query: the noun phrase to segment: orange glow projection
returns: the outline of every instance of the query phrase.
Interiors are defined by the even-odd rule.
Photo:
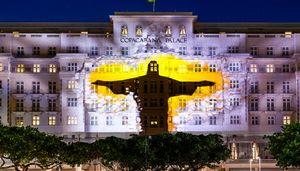
[[[182,82],[195,82],[208,81],[216,84],[213,86],[198,87],[192,95],[180,95],[168,98],[168,120],[167,118],[168,131],[172,131],[176,130],[177,124],[172,118],[177,117],[180,112],[184,111],[188,103],[194,101],[212,98],[216,99],[220,99],[221,94],[215,92],[222,92],[226,83],[223,79],[222,72],[220,72],[215,68],[210,68],[208,63],[203,62],[199,59],[195,60],[185,60],[172,55],[164,55],[160,54],[147,59],[132,60],[128,59],[128,61],[122,60],[104,60],[89,74],[89,82],[93,83],[99,80],[108,82],[123,81],[147,75],[148,65],[150,61],[156,61],[159,67],[159,75],[165,77],[173,79]],[[118,100],[125,100],[126,95],[115,94],[106,86],[94,85],[92,84],[98,97],[105,97],[109,96]],[[210,104],[200,110],[205,111],[210,111],[212,107]]]

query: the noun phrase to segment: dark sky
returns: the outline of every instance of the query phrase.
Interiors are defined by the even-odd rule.
[[[147,3],[147,0],[0,0],[0,21],[82,21],[108,21],[111,14],[116,11],[140,11],[138,12],[152,11],[152,5]],[[192,12],[200,17],[197,20],[205,22],[228,22],[232,21],[243,22],[300,22],[300,0],[157,0],[156,11],[173,12],[185,11]]]

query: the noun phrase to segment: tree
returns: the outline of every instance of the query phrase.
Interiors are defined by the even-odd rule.
[[[300,168],[300,123],[292,123],[294,124],[287,125],[283,128],[282,132],[275,133],[272,135],[267,137],[269,140],[268,148],[270,152],[274,157],[277,161],[277,165],[282,168],[286,168],[291,167]]]
[[[92,144],[81,142],[74,142],[76,143],[72,143],[66,146],[63,151],[63,161],[67,164],[73,167],[77,165],[79,165],[89,163],[95,159],[95,153],[92,152]]]
[[[1,163],[0,168],[4,169],[7,168],[14,167],[18,171],[20,170],[27,171],[30,166],[35,165],[42,169],[46,169],[55,167],[61,164],[61,156],[60,151],[64,148],[64,144],[61,139],[55,136],[40,132],[37,129],[29,127],[12,127],[0,126],[0,151]],[[6,161],[10,161],[13,164],[7,165]]]

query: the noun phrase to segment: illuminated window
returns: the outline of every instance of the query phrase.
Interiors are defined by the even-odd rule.
[[[179,55],[187,55],[187,47],[179,47]]]
[[[113,120],[112,116],[107,116],[106,119],[106,125],[109,126],[113,125]]]
[[[77,71],[77,63],[68,63],[67,68],[68,71]]]
[[[267,64],[266,67],[266,72],[270,73],[274,72],[274,65],[272,64]]]
[[[274,82],[267,82],[267,93],[269,94],[273,94],[274,92]]]
[[[237,46],[230,46],[228,47],[227,48],[227,52],[230,53],[239,53],[239,47]]]
[[[184,99],[180,98],[179,101],[179,111],[183,112],[184,111],[186,110],[186,99]]]
[[[77,98],[67,98],[67,106],[70,107],[77,107],[77,100],[78,102]]]
[[[182,64],[180,66],[179,64],[178,71],[179,73],[183,73],[187,72],[187,66]]]
[[[67,47],[67,53],[79,53],[79,47],[77,46],[71,46]]]
[[[209,119],[209,125],[216,125],[217,118],[215,117],[217,116],[210,116]]]
[[[239,80],[230,80],[230,88],[233,89],[238,89],[240,87],[239,84]]]
[[[17,47],[17,56],[24,56],[24,47]]]
[[[195,47],[193,48],[194,52],[194,55],[198,56],[202,55],[202,47]]]
[[[210,64],[209,67],[209,72],[216,72],[217,71],[216,64]]]
[[[289,56],[289,47],[282,47],[282,51],[281,55],[284,56]]]
[[[56,65],[54,64],[49,64],[49,72],[52,73],[56,73],[57,69],[56,71]]]
[[[290,72],[290,65],[288,64],[283,64],[282,67],[282,72],[286,73]]]
[[[16,126],[23,126],[24,125],[23,118],[24,117],[17,117],[16,116],[15,121]]]
[[[56,125],[56,117],[54,116],[49,116],[48,119],[48,125],[52,126]]]
[[[179,124],[182,125],[186,125],[187,121],[185,116],[180,116],[179,119]]]
[[[99,55],[99,51],[98,47],[93,46],[95,47],[90,47],[90,55],[93,56],[98,56]]]
[[[236,125],[240,124],[240,116],[236,115],[232,115],[234,116],[230,116],[230,124],[232,125]]]
[[[259,125],[259,117],[257,116],[252,116],[251,119],[251,124],[254,125]]]
[[[291,124],[291,117],[289,116],[283,116],[283,125],[287,125]]]
[[[237,149],[236,143],[232,143],[231,146],[231,158],[232,160],[236,160],[238,158]]]
[[[98,124],[98,117],[96,116],[91,116],[91,121],[90,122],[92,123],[89,123],[93,126],[99,125]]]
[[[209,47],[209,56],[215,56],[216,54],[216,47]]]
[[[122,116],[122,125],[128,125],[128,116]]]
[[[32,55],[40,55],[40,47],[33,47],[32,51]]]
[[[290,93],[290,82],[288,81],[284,81],[282,85],[284,86],[282,87],[283,89],[282,88],[283,93]]]
[[[40,125],[40,117],[38,116],[33,116],[32,121],[32,125],[36,126]]]
[[[77,125],[77,117],[75,116],[67,116],[67,125]]]
[[[55,56],[56,54],[56,47],[48,47],[48,55],[51,56]]]
[[[121,47],[121,55],[124,56],[128,56],[129,52],[129,48],[127,47]]]
[[[266,50],[266,55],[269,56],[273,56],[273,47],[267,47]]]
[[[16,82],[16,93],[21,94],[19,93],[24,93],[24,82]]]
[[[36,81],[32,82],[32,93],[37,94],[41,93],[40,92],[40,82],[34,82]]]
[[[290,111],[291,109],[291,99],[289,98],[283,98],[283,111]]]
[[[230,98],[230,106],[239,106],[240,104],[240,98]]]
[[[259,52],[258,47],[251,47],[250,50],[250,55],[255,56],[257,56]]]
[[[141,37],[143,35],[143,31],[142,26],[138,25],[140,26],[136,26],[136,35],[137,37]]]
[[[158,64],[153,62],[150,62],[150,71],[153,72],[157,72],[158,70]]]
[[[194,116],[193,117],[194,125],[201,125],[202,123],[202,118],[200,116],[196,115]]]
[[[285,32],[284,37],[287,38],[291,38],[293,33],[291,32]]]
[[[185,26],[181,26],[180,28],[180,32],[179,33],[180,37],[185,37],[187,35]]]
[[[25,68],[24,69],[24,64],[17,64],[17,72],[21,73],[24,72]]]
[[[158,120],[157,116],[150,116],[150,127],[153,128],[157,128],[158,126]]]
[[[267,111],[275,111],[274,103],[274,99],[272,98],[268,98],[267,101]]]
[[[196,111],[201,111],[201,99],[197,98],[195,100],[194,98],[195,110]]]
[[[0,63],[0,72],[4,71],[3,65],[4,64]]]
[[[254,98],[250,100],[250,111],[258,111],[259,109],[259,103],[257,102],[259,102],[258,98]]]
[[[4,46],[1,46],[0,49],[0,53],[4,53],[5,51]]]
[[[40,71],[40,64],[33,64],[33,72],[35,73],[39,73]]]
[[[259,148],[257,144],[257,143],[254,142],[252,146],[252,159],[257,159],[259,154]]]
[[[257,64],[250,64],[250,72],[257,72]]]
[[[78,87],[78,82],[74,80],[68,80],[67,84],[67,88],[70,89],[74,89]]]
[[[32,99],[32,111],[35,112],[39,112],[40,110],[40,100],[38,99]]]
[[[20,112],[24,111],[24,100],[22,99],[16,99],[16,111]]]
[[[165,27],[165,35],[169,37],[173,36],[172,35],[172,29],[170,25],[169,25]]]
[[[209,102],[209,110],[212,111],[216,111],[217,100],[215,99],[210,99]]]
[[[239,63],[229,63],[229,71],[233,72],[237,72],[240,71],[241,64]]]
[[[125,37],[128,36],[128,27],[125,25],[124,24],[121,28],[121,36]]]
[[[109,98],[105,99],[105,111],[108,112],[112,112],[113,110],[113,99]]]
[[[257,94],[259,91],[259,86],[258,81],[252,81],[250,84],[250,93]]]
[[[268,116],[268,125],[274,125],[275,123],[275,117],[273,116]]]
[[[48,99],[48,111],[56,111],[56,99]]]
[[[113,54],[113,48],[111,47],[106,47],[106,53],[104,53],[108,56],[114,55]]]

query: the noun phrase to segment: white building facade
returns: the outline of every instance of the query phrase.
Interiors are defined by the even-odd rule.
[[[152,56],[159,55],[170,55],[182,60],[193,63],[193,68],[183,67],[188,72],[200,72],[209,74],[213,72],[221,73],[222,88],[213,92],[206,100],[179,101],[179,106],[184,106],[184,110],[178,111],[176,117],[171,118],[166,124],[173,122],[174,127],[170,132],[184,131],[196,134],[207,133],[218,133],[224,135],[226,142],[232,150],[232,159],[246,159],[259,157],[267,159],[271,158],[266,149],[266,144],[262,137],[281,130],[281,126],[299,121],[299,88],[298,59],[300,51],[300,25],[287,24],[283,26],[277,25],[242,23],[238,24],[196,23],[197,17],[189,13],[117,13],[111,17],[110,23],[0,23],[0,84],[1,88],[0,101],[0,120],[2,124],[13,126],[33,126],[43,131],[75,139],[88,139],[93,140],[99,137],[116,136],[127,138],[132,134],[139,134],[142,130],[144,124],[155,127],[159,121],[154,119],[144,120],[139,114],[140,106],[130,93],[124,97],[126,109],[119,109],[118,105],[123,106],[112,97],[109,105],[106,97],[98,94],[91,88],[90,75],[99,66],[109,64],[124,62],[128,65],[135,65],[142,60],[152,60]],[[181,72],[180,67],[175,70]],[[147,102],[143,99],[143,106]]]

